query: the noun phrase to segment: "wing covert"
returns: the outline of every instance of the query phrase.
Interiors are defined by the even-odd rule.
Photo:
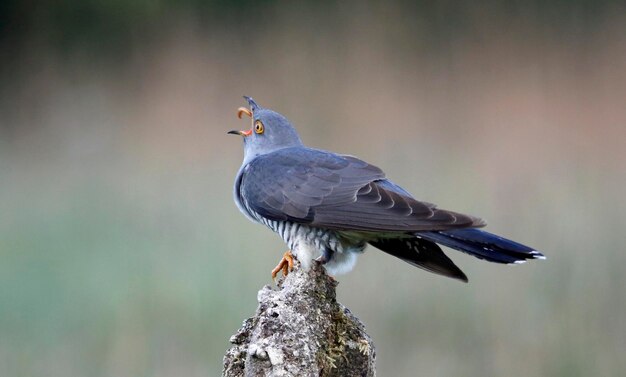
[[[474,217],[438,209],[432,204],[416,200],[403,189],[386,179],[382,170],[354,157],[339,155],[319,150],[298,148],[288,148],[257,157],[244,170],[239,189],[240,195],[248,208],[263,217],[275,220],[287,220],[319,227],[338,230],[408,232],[482,226],[483,221]]]

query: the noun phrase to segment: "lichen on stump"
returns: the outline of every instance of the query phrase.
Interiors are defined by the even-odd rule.
[[[277,290],[265,285],[259,292],[258,297],[259,305],[254,316],[244,321],[243,326],[230,340],[233,345],[224,356],[223,377],[261,376],[375,376],[375,351],[374,346],[362,323],[346,308],[336,301],[335,289],[337,282],[328,276],[323,268],[316,263],[310,270],[300,269],[297,260],[294,270],[284,279],[280,279]]]

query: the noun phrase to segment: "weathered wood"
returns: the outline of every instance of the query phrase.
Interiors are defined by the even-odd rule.
[[[373,343],[361,322],[346,308],[336,301],[335,289],[338,283],[326,274],[324,269],[316,263],[309,271],[299,268],[298,261],[293,272],[279,282],[277,290],[265,285],[258,293],[259,306],[254,316],[244,321],[243,325],[230,340],[233,345],[224,356],[223,377],[259,376],[375,376],[375,351]]]

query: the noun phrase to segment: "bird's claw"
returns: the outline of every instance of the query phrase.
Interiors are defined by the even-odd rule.
[[[321,253],[319,257],[315,258],[315,262],[316,261],[323,265],[330,261],[333,252],[326,248],[324,248]]]
[[[286,251],[281,260],[275,268],[271,272],[272,279],[275,281],[278,273],[282,271],[282,275],[286,277],[293,269],[294,263],[294,259],[292,254],[290,250]]]

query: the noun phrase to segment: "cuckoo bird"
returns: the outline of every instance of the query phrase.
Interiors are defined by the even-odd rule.
[[[248,219],[266,226],[281,237],[290,249],[272,272],[273,279],[280,271],[285,275],[292,269],[294,254],[305,269],[313,263],[322,263],[330,275],[345,273],[353,268],[358,254],[362,253],[368,244],[415,266],[434,273],[468,282],[467,276],[444,254],[439,244],[457,250],[487,261],[505,264],[519,264],[531,259],[545,259],[544,255],[535,249],[479,229],[486,225],[482,218],[438,208],[433,204],[415,199],[411,194],[387,178],[381,169],[355,157],[306,147],[289,120],[277,112],[261,107],[251,97],[244,97],[250,106],[238,108],[239,119],[245,114],[251,118],[252,129],[241,131],[234,130],[227,133],[243,136],[244,158],[235,180],[234,199],[238,208]]]

